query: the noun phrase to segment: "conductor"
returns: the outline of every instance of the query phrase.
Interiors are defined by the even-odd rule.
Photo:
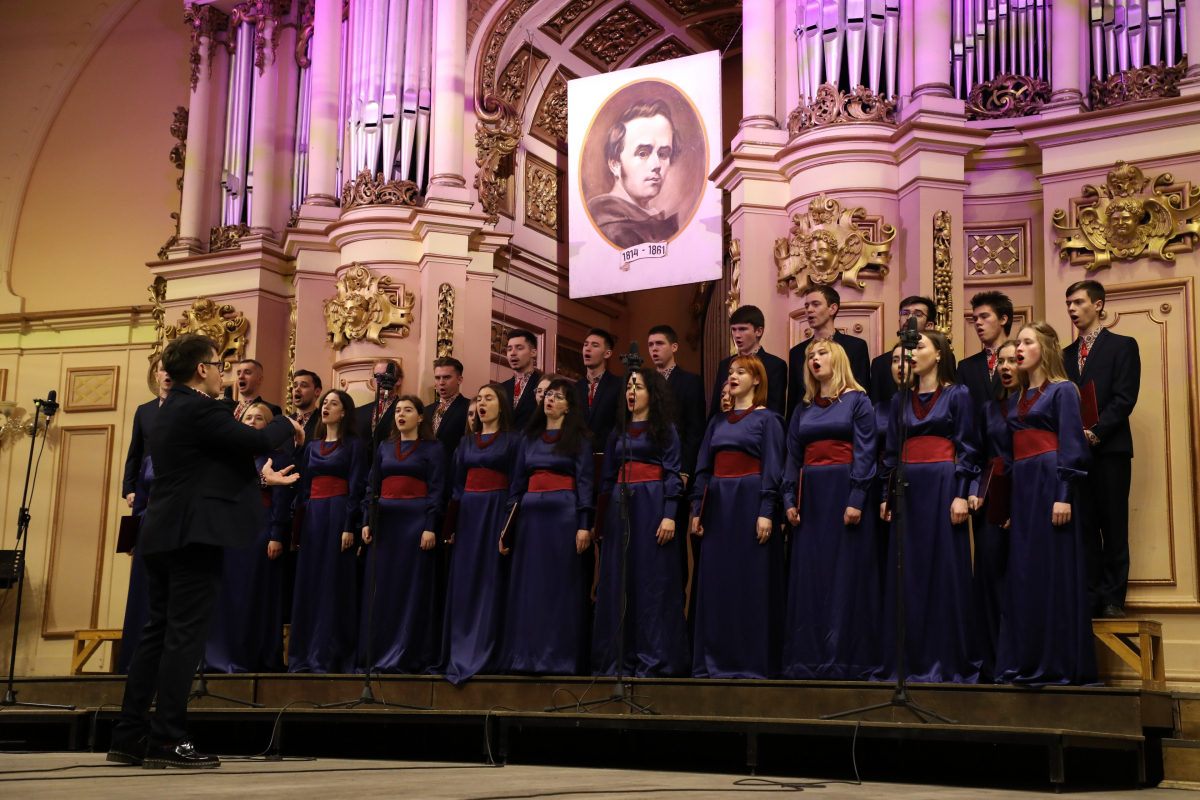
[[[273,471],[268,460],[260,477],[255,468],[255,456],[272,452],[294,436],[303,437],[302,428],[281,414],[261,430],[239,423],[218,398],[222,388],[223,367],[214,341],[198,334],[184,334],[167,344],[161,360],[174,385],[156,416],[149,450],[155,469],[150,504],[143,519],[139,544],[148,574],[150,617],[130,663],[119,724],[115,728],[108,760],[151,768],[209,768],[221,766],[219,758],[197,752],[186,734],[188,688],[203,652],[219,588],[225,547],[243,548],[254,542],[262,509],[260,486],[291,484],[298,476]],[[156,713],[151,721],[150,708],[157,694]]]

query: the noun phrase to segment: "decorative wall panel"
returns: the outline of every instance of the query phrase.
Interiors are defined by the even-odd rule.
[[[592,9],[600,4],[600,0],[572,0],[544,25],[540,29],[556,42],[561,43],[566,37],[584,18]]]
[[[562,198],[562,175],[556,167],[530,153],[526,153],[524,176],[524,222],[526,226],[559,240],[563,226],[560,212],[563,207]]]
[[[568,95],[566,82],[578,77],[561,66],[550,79],[535,112],[530,131],[536,138],[565,152],[568,132],[567,125]]]
[[[663,30],[660,25],[628,3],[615,9],[592,27],[572,48],[572,52],[601,71],[606,72],[616,68],[628,54]]]
[[[634,66],[639,66],[666,61],[695,54],[695,51],[673,36],[669,36],[653,47],[637,60]]]
[[[72,412],[114,411],[117,407],[119,379],[119,366],[104,367],[68,368],[67,372],[64,411]]]
[[[982,223],[978,222],[965,223],[963,227],[966,250],[964,284],[1006,285],[1032,283],[1030,220],[1011,221]]]

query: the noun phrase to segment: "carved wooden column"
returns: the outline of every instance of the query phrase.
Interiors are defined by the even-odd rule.
[[[342,0],[315,0],[311,70],[311,91],[307,193],[304,203],[320,206],[336,206],[340,190],[336,183],[339,94],[341,57]]]
[[[914,10],[919,16],[914,22],[912,45],[914,64],[914,81],[913,98],[929,95],[939,97],[952,97],[950,50],[951,46],[951,0],[930,0],[930,2],[914,3]]]
[[[234,9],[234,22],[249,21],[256,26],[253,113],[252,155],[252,185],[250,219],[251,233],[271,237],[275,235],[280,197],[286,195],[286,181],[278,181],[277,156],[277,143],[279,75],[279,65],[276,55],[279,35],[277,29],[291,5],[291,0],[254,0]]]
[[[770,0],[743,0],[742,48],[743,80],[743,116],[738,127],[778,128],[779,124],[776,115],[775,85],[776,60],[775,55],[775,28],[774,3]]]
[[[1086,0],[1055,0],[1051,8],[1051,100],[1041,112],[1045,117],[1076,113],[1084,109],[1088,55],[1086,14],[1088,10]]]
[[[434,9],[434,89],[431,140],[432,144],[430,196],[461,200],[468,199],[463,171],[463,163],[466,51],[467,0],[438,0]]]

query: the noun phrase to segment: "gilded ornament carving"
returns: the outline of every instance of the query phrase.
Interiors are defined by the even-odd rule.
[[[313,35],[315,22],[315,0],[301,0],[297,30],[297,39],[295,49],[295,59],[297,66],[303,69],[311,67],[311,60],[308,55],[308,46]]]
[[[1177,252],[1192,252],[1200,235],[1200,187],[1176,186],[1171,173],[1164,173],[1151,180],[1137,167],[1118,160],[1114,169],[1108,173],[1106,183],[1099,186],[1083,185],[1076,226],[1069,225],[1067,212],[1057,208],[1052,214],[1052,224],[1062,236],[1055,240],[1061,258],[1076,266],[1087,266],[1090,271],[1110,267],[1113,259],[1128,260],[1147,258],[1173,263]]]
[[[864,86],[858,86],[851,92],[840,91],[834,83],[827,83],[820,86],[811,104],[802,99],[799,105],[790,114],[787,121],[787,129],[791,137],[814,128],[843,123],[868,123],[895,124],[895,101],[887,99]]]
[[[164,330],[164,340],[169,341],[184,333],[196,333],[208,337],[217,343],[218,357],[223,361],[223,369],[228,372],[244,357],[249,327],[249,321],[229,304],[218,304],[208,298],[198,297],[190,308],[184,311],[181,320],[175,325],[166,326]]]
[[[297,303],[294,298],[289,301],[289,330],[288,353],[288,367],[285,386],[285,401],[284,410],[286,414],[292,414],[296,412],[293,396],[295,373],[295,362],[297,327]]]
[[[840,277],[843,285],[865,288],[859,272],[868,268],[866,275],[882,280],[888,274],[892,243],[897,231],[891,224],[883,224],[880,229],[880,241],[871,241],[863,226],[867,221],[865,208],[860,207],[845,209],[836,199],[828,199],[823,193],[811,201],[806,213],[793,215],[794,226],[787,237],[776,239],[774,251],[779,286],[785,290],[791,285],[797,295],[804,295],[813,285],[830,285]]]
[[[250,229],[248,225],[240,223],[235,225],[213,226],[210,230],[209,252],[213,253],[226,250],[240,249],[240,238],[250,235]]]
[[[597,0],[573,0],[542,26],[542,30],[557,42],[561,43],[566,36],[584,16],[591,9],[597,4]]]
[[[25,410],[17,407],[14,401],[0,402],[0,413],[4,418],[4,423],[0,427],[0,448],[6,450],[12,448],[26,437],[35,435],[32,418],[25,417]],[[36,432],[44,437],[46,433],[46,425],[45,421],[39,421]]]
[[[1049,102],[1051,97],[1051,88],[1048,82],[1035,77],[1011,74],[1003,74],[990,81],[977,84],[972,88],[967,99],[966,108],[969,119],[984,120],[1016,118],[1039,113],[1043,105]]]
[[[741,34],[742,17],[739,13],[707,19],[690,26],[690,29],[695,31],[708,40],[713,47],[723,52],[740,49],[741,45]]]
[[[514,107],[521,107],[526,89],[527,78],[531,76],[533,54],[529,48],[524,48],[514,55],[501,75],[497,89],[498,96]]]
[[[567,141],[568,132],[567,123],[568,101],[567,82],[575,76],[560,68],[551,78],[544,93],[534,116],[531,132],[556,147]]]
[[[451,283],[444,283],[439,286],[438,303],[437,332],[437,358],[449,357],[453,355],[454,341],[454,311],[455,291]]]
[[[525,182],[524,186],[525,208],[525,222],[529,227],[556,238],[560,235],[558,214],[560,197],[558,169],[528,154],[525,160]]]
[[[1164,63],[1147,65],[1112,74],[1104,82],[1092,77],[1089,92],[1091,109],[1112,108],[1130,103],[1179,96],[1178,84],[1183,79],[1186,69],[1186,59],[1172,67]]]
[[[730,2],[730,0],[664,0],[662,1],[681,18],[685,19],[692,16],[719,8],[739,6],[740,2]]]
[[[507,343],[509,335],[512,329],[500,322],[493,320],[491,324],[491,353],[504,359],[507,357]]]
[[[415,300],[412,292],[404,290],[389,292],[385,288],[391,285],[391,276],[377,276],[367,267],[354,262],[349,270],[337,281],[335,297],[325,300],[324,305],[328,344],[335,350],[342,350],[353,341],[367,341],[383,346],[382,333],[387,328],[398,328],[400,338],[407,338],[415,321],[414,308]]]
[[[192,91],[196,90],[198,84],[201,61],[200,52],[200,40],[205,37],[210,43],[207,53],[207,67],[210,77],[214,50],[211,45],[217,34],[228,30],[230,19],[227,15],[211,5],[192,4],[185,7],[184,14],[185,23],[190,26],[191,49],[189,59],[191,67],[190,84]]]
[[[479,63],[479,79],[477,83],[477,95],[480,99],[477,104],[486,102],[487,96],[496,94],[496,76],[499,69],[499,58],[508,35],[527,11],[534,6],[537,0],[517,0],[502,13],[488,34]]]
[[[266,65],[274,62],[282,31],[282,17],[289,12],[292,0],[250,0],[233,8],[230,20],[231,26],[235,29],[244,23],[252,23],[256,29],[254,41],[255,55],[254,63],[261,77]],[[236,48],[236,38],[230,37],[229,47],[232,54]],[[267,26],[271,28],[269,41],[267,35]],[[268,46],[270,58],[268,62]]]
[[[939,211],[934,214],[933,225],[934,267],[934,279],[936,314],[935,328],[946,336],[948,341],[952,341],[953,287],[951,215],[946,211]]]
[[[726,300],[727,313],[730,318],[740,306],[741,294],[741,248],[740,239],[732,238],[729,243],[728,252],[730,263],[730,286]]]
[[[703,332],[703,324],[709,302],[716,282],[710,281],[705,281],[696,285],[689,305],[690,325],[686,338],[693,350],[698,349],[700,345]]]
[[[612,69],[630,52],[662,30],[661,26],[630,5],[625,4],[612,11],[596,24],[577,42],[571,51],[605,71]]]
[[[658,63],[696,54],[693,50],[672,35],[652,48],[636,62],[635,66]]]
[[[475,163],[478,168],[473,187],[478,191],[480,201],[489,223],[495,224],[499,219],[499,212],[504,206],[507,193],[507,182],[497,177],[502,158],[515,151],[521,137],[521,120],[515,109],[502,99],[493,95],[487,95],[477,107],[476,140],[477,155]]]
[[[166,279],[160,275],[154,278],[153,282],[148,288],[152,305],[151,316],[154,321],[155,342],[148,356],[148,362],[147,385],[152,395],[158,396],[160,388],[156,376],[157,368],[166,340],[166,312],[163,303],[166,296]]]
[[[347,181],[343,188],[341,200],[341,207],[344,212],[356,207],[377,205],[414,206],[418,204],[418,185],[412,181],[386,180],[383,174],[372,175],[370,169],[364,168],[353,180]]]
[[[180,193],[180,203],[182,203],[183,173],[186,156],[186,144],[189,114],[188,108],[181,106],[177,106],[170,129],[171,135],[176,141],[169,155],[170,160],[181,173],[176,182],[177,189]],[[158,251],[157,256],[159,260],[166,260],[169,249],[177,245],[180,234],[180,212],[172,212],[170,216],[175,221],[175,232]]]

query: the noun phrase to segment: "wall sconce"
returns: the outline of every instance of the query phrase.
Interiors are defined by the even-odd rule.
[[[24,409],[17,409],[14,401],[0,401],[0,414],[4,416],[4,421],[0,428],[0,449],[6,450],[12,447],[26,436],[32,435],[32,420],[25,417]],[[45,422],[39,421],[38,432],[45,436]],[[19,416],[13,417],[19,411]]]

